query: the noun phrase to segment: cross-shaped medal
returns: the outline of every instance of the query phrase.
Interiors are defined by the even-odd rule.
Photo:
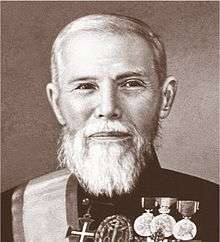
[[[94,232],[89,230],[89,227],[94,220],[92,219],[90,214],[86,214],[82,217],[84,218],[79,218],[79,221],[82,227],[82,229],[81,231],[73,230],[73,229],[70,225],[67,232],[66,237],[77,237],[79,238],[79,242],[85,242],[87,238],[94,238]]]

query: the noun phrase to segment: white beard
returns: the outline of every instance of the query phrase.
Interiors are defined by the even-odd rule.
[[[118,121],[102,121],[98,122],[90,123],[80,130],[74,135],[67,128],[63,128],[62,141],[58,154],[58,158],[61,164],[65,165],[77,177],[80,184],[89,192],[97,196],[102,195],[112,196],[113,192],[119,195],[125,193],[130,192],[134,186],[136,181],[144,167],[145,166],[144,155],[149,147],[143,140],[134,127],[128,127],[123,125]],[[108,131],[113,131],[128,132],[132,133],[133,139],[118,142],[106,141],[99,141],[88,139],[87,137],[92,134],[98,132],[105,132]]]

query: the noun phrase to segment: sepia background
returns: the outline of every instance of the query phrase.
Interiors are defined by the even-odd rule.
[[[56,152],[56,143],[59,132],[59,127],[47,101],[45,87],[50,78],[50,51],[53,41],[61,29],[68,23],[74,19],[81,16],[94,13],[116,13],[141,19],[150,25],[156,33],[160,34],[166,45],[168,60],[168,73],[175,75],[179,82],[179,87],[172,113],[163,123],[159,142],[160,146],[158,150],[159,159],[162,167],[194,175],[218,183],[219,138],[218,99],[219,88],[218,81],[218,27],[218,2],[85,2],[2,2],[2,9],[2,131],[1,135],[2,161],[2,187],[3,191],[20,184],[32,178],[57,169]]]

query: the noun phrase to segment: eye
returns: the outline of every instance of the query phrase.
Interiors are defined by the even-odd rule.
[[[97,86],[95,84],[91,83],[80,83],[82,84],[78,84],[76,88],[73,89],[77,90],[93,90],[97,89]]]
[[[136,79],[131,79],[124,81],[121,85],[121,87],[126,88],[130,88],[128,89],[134,88],[132,89],[137,88],[144,87],[144,84],[142,80]]]

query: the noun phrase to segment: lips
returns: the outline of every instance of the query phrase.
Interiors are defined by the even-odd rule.
[[[132,138],[130,137],[132,136],[128,133],[122,132],[118,132],[112,131],[110,132],[98,132],[93,134],[88,137],[90,138],[104,140],[120,140]]]

